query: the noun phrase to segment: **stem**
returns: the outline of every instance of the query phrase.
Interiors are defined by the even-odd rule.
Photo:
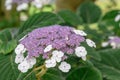
[[[41,66],[40,66],[32,70],[23,80],[25,80],[25,78],[26,78],[34,72],[39,70],[43,68],[45,66],[43,65]],[[40,80],[39,78],[38,80]],[[19,79],[18,78],[18,80],[19,80]]]
[[[34,69],[33,71],[36,71],[41,69],[45,66],[43,65],[41,66],[40,66]]]
[[[46,73],[47,69],[45,66],[46,65],[43,65],[41,71],[36,74],[37,79],[40,80],[41,77]]]
[[[21,80],[20,79],[22,75],[22,73],[20,73],[17,79],[17,80]]]

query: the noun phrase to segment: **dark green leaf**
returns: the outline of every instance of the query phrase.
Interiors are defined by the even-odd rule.
[[[17,77],[19,72],[18,71],[16,68],[16,65],[14,63],[14,59],[12,55],[6,55],[0,54],[0,79],[3,80],[16,80]]]
[[[99,28],[106,33],[107,32],[109,32],[109,37],[112,33],[113,35],[113,31],[114,29],[114,33],[117,35],[120,35],[119,28],[119,23],[120,21],[116,22],[115,21],[115,17],[119,14],[119,10],[113,10],[111,11],[106,13],[103,17],[99,23]]]
[[[77,15],[73,12],[69,10],[63,10],[59,12],[58,13],[65,22],[66,23],[72,26],[76,26],[81,24],[82,22],[82,21],[81,17]]]
[[[108,79],[109,80],[120,80],[120,49],[113,49],[115,50],[111,49],[107,49],[109,50],[101,50],[99,53],[101,57],[101,61],[93,61],[93,63],[96,64],[94,65],[100,69],[104,77]]]
[[[31,72],[24,73],[20,73],[22,72],[18,71],[17,66],[15,63],[15,59],[14,54],[6,55],[0,54],[0,80],[36,80],[35,75],[34,73],[28,74]]]
[[[102,20],[106,20],[115,19],[115,16],[118,15],[119,10],[113,10],[108,12],[103,16]]]
[[[32,28],[34,26],[35,28],[35,26],[39,27],[51,25],[58,24],[62,21],[61,20],[56,14],[48,12],[41,12],[43,13],[38,13],[29,18],[23,25],[20,29],[19,32],[20,33],[21,33],[26,30]]]
[[[17,41],[16,40],[12,40],[12,35],[10,31],[10,29],[6,29],[0,32],[0,53],[7,54],[11,52],[16,46],[17,45]]]
[[[86,23],[93,23],[98,21],[101,15],[101,9],[96,5],[92,2],[88,1],[83,3],[82,3],[78,9],[77,12],[78,15],[82,17],[83,21]]]
[[[12,39],[12,37],[11,33],[9,29],[5,29],[1,31],[0,32],[0,43],[7,42]]]
[[[45,75],[43,77],[42,75],[42,80],[64,80],[62,77],[61,73],[57,70],[55,69],[49,69]]]
[[[12,40],[6,43],[7,42],[5,42],[1,44],[0,45],[0,53],[7,54],[14,50],[17,44],[17,41],[16,40]]]
[[[86,48],[88,54],[88,58],[89,56],[91,60],[91,58],[99,61],[100,59],[101,61],[101,58],[99,54],[98,54],[94,48],[90,47],[85,43],[82,43],[82,46],[83,44]]]
[[[71,72],[66,79],[67,80],[102,80],[102,77],[100,71],[93,67],[81,67],[79,68],[78,68]]]

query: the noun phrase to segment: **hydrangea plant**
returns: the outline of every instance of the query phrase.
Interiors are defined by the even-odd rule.
[[[69,57],[71,55],[75,55],[85,61],[86,59],[87,52],[86,48],[80,43],[86,42],[90,47],[96,47],[95,43],[91,40],[86,38],[87,34],[83,31],[81,30],[77,30],[74,28],[67,26],[55,25],[51,25],[53,26],[48,26],[41,28],[36,29],[26,35],[21,39],[19,40],[19,44],[17,46],[15,50],[16,55],[15,62],[16,63],[18,64],[18,68],[21,72],[25,73],[26,72],[30,69],[37,63],[37,59],[38,57],[42,57],[44,61],[43,65],[35,69],[36,70],[40,70],[38,69],[44,68],[46,71],[49,68],[58,67],[58,69],[65,73],[70,71],[70,70],[72,66],[66,61]],[[40,73],[38,73],[38,76],[40,76]]]

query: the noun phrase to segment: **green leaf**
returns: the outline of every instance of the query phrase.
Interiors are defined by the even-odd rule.
[[[42,75],[42,80],[64,80],[61,73],[56,69],[49,69],[45,75],[43,77]]]
[[[2,54],[0,54],[0,79],[3,80],[16,80],[17,77],[19,72],[18,71],[15,66],[16,66],[14,63],[13,56],[11,55],[6,55],[6,56]]]
[[[120,35],[119,28],[119,23],[120,21],[116,22],[115,21],[115,17],[119,14],[119,10],[113,10],[108,12],[102,17],[102,18],[100,22],[99,23],[99,28],[103,31],[105,31],[103,33],[109,32],[109,33],[108,37],[109,36],[113,34],[113,29],[114,31],[114,32],[116,35]]]
[[[60,16],[65,22],[66,23],[72,26],[76,26],[81,24],[82,22],[82,21],[81,17],[77,15],[73,12],[69,10],[63,10],[57,13],[60,15]]]
[[[101,15],[101,10],[97,5],[96,6],[93,2],[87,1],[83,3],[79,6],[79,7],[77,11],[77,14],[82,17],[84,23],[94,23],[98,21]]]
[[[12,37],[11,33],[9,29],[5,29],[1,31],[0,32],[0,43],[7,42],[12,39]]]
[[[16,80],[37,80],[34,72],[31,71],[30,73],[30,71],[26,73],[19,73],[19,75]]]
[[[57,24],[61,23],[61,19],[55,14],[50,12],[40,12],[42,13],[38,13],[30,17],[23,25],[20,29],[19,32],[19,34],[26,30],[31,28],[34,27],[39,27],[51,25]]]
[[[20,73],[22,72],[18,71],[17,66],[15,63],[15,55],[14,54],[6,55],[0,54],[0,80],[36,80],[35,75],[34,73],[29,74],[30,72],[30,71],[26,73]]]
[[[101,59],[101,55],[100,57],[99,53],[97,53],[95,49],[92,47],[88,46],[88,44],[84,43],[82,43],[83,47],[84,45],[87,51],[88,57],[90,57],[90,59],[94,59],[100,61]]]
[[[117,16],[119,12],[119,10],[113,10],[108,12],[103,16],[102,20],[106,20],[115,19],[116,15]]]
[[[120,80],[120,49],[106,49],[108,50],[103,50],[99,51],[99,53],[101,57],[101,61],[96,61],[94,60],[93,62],[97,68],[98,67],[100,69],[104,77],[108,79],[109,80]]]
[[[99,70],[93,67],[82,67],[78,68],[73,71],[67,76],[66,80],[102,80],[102,78],[101,74]]]
[[[13,39],[12,40],[12,35],[10,31],[10,29],[4,29],[6,30],[2,30],[0,33],[0,53],[7,54],[11,52],[16,46],[17,45],[17,41]]]
[[[16,40],[12,40],[6,43],[2,43],[0,46],[0,53],[7,54],[14,50],[17,44],[17,41]]]

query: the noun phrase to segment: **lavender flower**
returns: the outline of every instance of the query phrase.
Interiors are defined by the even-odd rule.
[[[17,57],[18,61],[16,59],[16,63],[21,63],[18,65],[22,65],[21,58],[23,62],[27,62],[25,61],[26,60],[30,59],[35,62],[35,60],[33,60],[30,58],[35,58],[41,56],[45,59],[45,64],[47,68],[54,67],[55,67],[57,63],[59,63],[63,61],[69,57],[68,55],[70,55],[74,53],[75,51],[75,55],[82,58],[84,60],[86,60],[87,51],[86,51],[85,47],[82,46],[81,45],[82,42],[86,42],[85,36],[86,36],[86,33],[84,31],[78,30],[77,31],[77,35],[74,28],[68,26],[52,25],[54,26],[50,26],[36,29],[29,33],[25,37],[20,40],[20,44],[17,47],[15,51],[16,51],[16,54],[24,54],[23,51],[24,50],[28,51],[27,52],[27,57],[23,58],[23,56],[19,57]],[[92,47],[96,45],[95,44],[92,40],[88,40],[90,41],[87,41],[88,46]],[[28,65],[26,63],[27,68],[25,69],[22,68],[24,67],[23,65],[21,69],[19,66],[19,69],[20,71],[25,72],[29,69]],[[68,71],[63,71],[64,72],[68,72],[70,70],[71,66],[68,63],[66,65],[69,65],[69,67],[68,69],[66,68]],[[61,69],[65,69],[63,68],[61,68],[63,65],[60,67],[61,72],[62,70]],[[85,35],[83,35],[84,32]],[[21,71],[23,70],[25,70],[25,71]],[[80,48],[82,47],[82,49]]]
[[[24,40],[20,41],[20,44],[22,44],[27,48],[28,52],[29,53],[30,53],[35,50],[38,50],[35,48],[41,47],[44,49],[40,51],[44,51],[45,46],[52,45],[53,49],[56,49],[60,51],[64,49],[62,48],[67,49],[63,51],[64,53],[71,52],[71,49],[74,49],[79,46],[80,43],[85,41],[85,38],[83,36],[77,35],[74,33],[72,28],[68,27],[62,27],[58,25],[55,25],[55,26],[40,28],[36,29],[30,33],[28,35]],[[45,54],[44,52],[36,51],[37,52],[44,54]],[[27,54],[32,56],[34,56],[31,54]],[[35,56],[36,58],[36,55],[34,55]]]
[[[120,48],[120,37],[116,36],[109,37],[109,39],[107,42],[103,42],[102,45],[104,47],[109,46],[107,45],[111,45],[113,49],[118,48]]]
[[[109,41],[109,43],[112,47],[113,48],[120,48],[120,37],[116,36],[115,37],[111,37]]]

